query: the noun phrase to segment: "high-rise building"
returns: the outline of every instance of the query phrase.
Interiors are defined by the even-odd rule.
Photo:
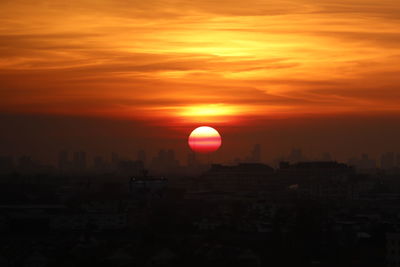
[[[370,158],[368,154],[364,153],[363,152],[360,159],[354,158],[353,158],[349,160],[349,164],[356,167],[359,170],[372,170],[376,168],[376,162],[375,160]]]
[[[253,162],[258,163],[261,161],[261,146],[260,144],[256,144],[255,146],[254,144],[254,147],[252,151],[251,157]]]
[[[392,267],[399,267],[400,265],[400,233],[392,232],[394,233],[387,233],[386,236],[386,256],[387,266]]]
[[[327,162],[332,161],[332,158],[330,153],[326,152],[322,154],[321,160],[324,161],[329,161]]]
[[[399,168],[400,168],[400,153],[397,153],[396,156],[396,167]]]
[[[381,155],[381,159],[380,164],[382,169],[389,170],[393,169],[395,166],[395,154],[392,152],[388,152]]]
[[[187,166],[192,167],[196,166],[196,161],[195,154],[194,152],[190,152],[189,154],[188,152],[187,159]]]
[[[175,154],[174,150],[170,149],[169,150],[161,149],[158,153],[153,159],[151,165],[151,169],[156,172],[161,174],[170,173],[176,172],[179,165],[179,161],[175,159]]]
[[[146,152],[143,150],[139,150],[137,154],[137,160],[142,162],[145,167],[146,165],[146,159],[147,161]]]
[[[158,158],[161,163],[164,163],[166,161],[167,155],[166,151],[164,149],[160,149],[162,150],[159,150],[158,154]]]
[[[304,159],[303,154],[301,149],[293,149],[290,154],[288,158],[288,162],[289,161],[292,163],[300,162],[305,160],[305,157]]]
[[[69,160],[69,155],[68,151],[64,150],[63,150],[59,152],[58,157],[58,166],[59,170],[63,171],[67,171],[70,167],[71,164]]]
[[[21,171],[26,172],[24,171],[30,172],[28,171],[33,171],[35,170],[37,166],[36,164],[30,156],[22,155],[18,160],[18,169]]]
[[[94,167],[95,171],[102,171],[106,170],[106,163],[103,157],[101,156],[95,156],[94,159]]]
[[[120,158],[119,160],[119,155],[117,153],[113,152],[112,151],[111,158],[111,162],[112,168],[117,169],[119,164]]]
[[[166,160],[169,162],[171,162],[175,160],[175,151],[171,149],[170,148],[167,152],[167,156]]]
[[[118,171],[119,173],[127,176],[138,175],[143,173],[144,169],[143,163],[140,161],[126,160],[122,160],[119,162]]]
[[[9,172],[13,170],[14,168],[14,162],[12,157],[2,156],[0,158],[0,172]]]
[[[78,152],[74,152],[73,157],[73,167],[75,171],[83,171],[85,170],[87,166],[86,159],[86,153],[82,151],[76,151]]]

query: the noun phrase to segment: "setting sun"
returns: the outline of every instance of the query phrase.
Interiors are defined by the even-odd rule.
[[[203,153],[210,153],[215,151],[219,149],[222,143],[220,133],[219,135],[218,131],[211,127],[205,126],[201,126],[192,131],[189,137],[189,141],[188,142],[190,147],[194,152]]]

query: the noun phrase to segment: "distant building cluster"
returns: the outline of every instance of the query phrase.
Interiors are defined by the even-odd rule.
[[[186,164],[182,164],[172,149],[161,149],[150,159],[144,150],[139,150],[136,156],[132,158],[121,156],[114,152],[108,157],[101,155],[97,155],[89,156],[87,152],[83,151],[71,151],[63,150],[58,153],[56,165],[44,164],[30,156],[25,155],[14,157],[4,155],[0,157],[0,173],[20,172],[23,173],[51,173],[58,172],[66,174],[71,173],[77,174],[84,173],[113,173],[137,174],[142,172],[144,168],[149,169],[151,173],[158,174],[187,174],[191,175],[201,173],[214,163],[212,156],[208,155],[202,155],[191,152],[187,154]],[[356,168],[358,172],[367,173],[382,171],[396,173],[400,168],[400,153],[390,152],[386,152],[381,154],[378,160],[364,153],[357,157],[353,157],[348,160],[347,164]],[[306,156],[301,149],[296,148],[291,150],[287,155],[276,158],[271,164],[271,166],[278,167],[281,162],[295,163],[311,161],[328,162],[335,160],[330,153],[326,152],[317,157]],[[238,164],[266,163],[263,159],[261,145],[257,144],[251,149],[249,154],[242,157],[237,157],[228,162],[229,165]]]
[[[66,172],[41,175],[14,173],[0,175],[0,231],[2,235],[0,251],[0,262],[6,266],[58,266],[66,261],[71,266],[83,266],[89,262],[102,266],[168,266],[185,264],[193,266],[223,266],[239,264],[258,267],[267,265],[286,266],[344,266],[351,261],[351,266],[399,266],[400,200],[400,181],[398,174],[379,172],[365,174],[346,164],[333,161],[280,162],[278,167],[274,168],[262,163],[212,164],[199,175],[152,175],[143,166],[142,161],[126,161],[113,154],[109,163],[101,162],[100,167],[115,163],[121,171],[105,173],[88,172],[77,175],[74,168],[87,168],[85,153],[74,153],[71,157],[63,151],[60,155],[60,164],[67,167]],[[159,163],[165,171],[166,166],[177,166],[173,154],[165,151],[158,154],[150,165]]]
[[[96,155],[91,164],[85,152],[59,152],[59,168],[43,173],[16,172],[11,158],[2,158],[2,166],[10,172],[0,172],[0,263],[4,266],[86,266],[89,262],[99,266],[236,266],[346,266],[399,266],[400,200],[400,177],[389,153],[383,157],[394,171],[363,172],[351,165],[334,161],[328,157],[318,160],[305,160],[301,150],[292,151],[287,159],[272,167],[261,162],[261,148],[257,145],[244,161],[232,164],[205,164],[196,155],[187,166],[180,166],[172,150],[161,150],[150,162],[143,151],[139,151],[135,160],[125,159],[114,153],[108,160]],[[17,162],[26,169],[39,167],[28,156]],[[186,171],[194,168],[198,173]]]

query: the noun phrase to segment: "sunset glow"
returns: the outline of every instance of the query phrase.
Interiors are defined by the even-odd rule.
[[[86,115],[140,118],[167,118],[185,123],[194,122],[231,121],[239,116],[243,119],[255,116],[296,116],[300,114],[372,113],[377,112],[399,113],[400,108],[398,104],[400,79],[398,75],[400,50],[398,44],[400,25],[397,14],[400,10],[398,1],[385,0],[381,1],[336,0],[320,3],[308,0],[270,1],[231,2],[187,1],[148,1],[139,4],[135,1],[34,1],[18,1],[3,1],[0,5],[1,15],[0,74],[1,90],[0,107],[3,112]]]

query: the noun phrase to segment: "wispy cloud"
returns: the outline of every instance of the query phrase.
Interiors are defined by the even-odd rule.
[[[188,1],[184,0],[118,1],[27,1],[0,2],[0,109],[5,112],[52,113],[132,117],[173,117],[189,107],[218,105],[237,108],[236,116],[269,116],[280,113],[289,117],[304,113],[320,114],[344,112],[399,112],[400,108],[395,103],[400,100],[398,75],[400,51],[398,44],[400,40],[400,2],[390,0],[331,0],[318,3],[312,0],[238,1]]]

